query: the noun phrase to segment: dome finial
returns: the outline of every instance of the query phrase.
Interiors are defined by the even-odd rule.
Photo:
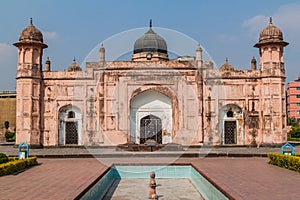
[[[269,23],[271,26],[272,22],[272,17],[270,17],[269,19]]]
[[[152,28],[152,19],[150,19],[150,28]]]
[[[228,58],[227,56],[226,58],[226,62],[221,66],[220,71],[234,71],[234,67],[230,64],[229,65]]]
[[[33,25],[32,20],[32,18],[30,18],[30,25]]]
[[[74,56],[73,63],[69,66],[67,71],[69,72],[82,71],[81,67],[76,63],[76,60]]]

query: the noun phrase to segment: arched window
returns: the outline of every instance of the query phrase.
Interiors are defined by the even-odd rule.
[[[75,112],[73,111],[69,111],[68,114],[68,118],[75,118]]]
[[[29,48],[27,48],[26,50],[25,48],[24,57],[24,62],[27,63],[31,63],[32,61],[32,57],[31,52]]]
[[[227,115],[228,118],[232,118],[233,116],[233,112],[230,110],[229,110],[226,115]]]
[[[39,51],[36,49],[34,49],[33,52],[33,61],[31,61],[35,64],[39,64]]]

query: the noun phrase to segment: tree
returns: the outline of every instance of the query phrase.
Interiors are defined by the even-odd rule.
[[[300,126],[298,122],[296,121],[297,122],[293,123],[290,131],[288,134],[288,138],[300,138]]]

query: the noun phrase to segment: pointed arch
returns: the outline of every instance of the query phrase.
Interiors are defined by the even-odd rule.
[[[81,111],[78,107],[71,104],[61,106],[58,112],[58,121],[59,119],[58,128],[58,141],[59,145],[82,145],[82,115]]]
[[[40,64],[40,58],[39,51],[36,47],[34,50],[33,48],[33,53],[32,60],[33,58],[32,62],[35,64]]]
[[[227,145],[228,144],[244,144],[244,137],[245,139],[244,132],[244,125],[243,112],[242,108],[235,104],[227,104],[220,109],[220,132],[221,144]]]
[[[155,115],[162,119],[162,125],[163,143],[168,143],[172,142],[172,138],[174,138],[177,132],[179,125],[179,114],[178,101],[176,96],[174,92],[170,89],[166,87],[158,86],[142,86],[134,91],[131,96],[129,104],[130,116],[130,140],[132,141],[139,142],[140,132],[140,128],[141,118],[151,114],[151,109],[148,113],[142,111],[145,102],[149,101],[154,102],[156,101],[156,105],[160,105],[160,110],[158,109],[154,112],[159,113],[164,113]],[[155,109],[153,106],[153,112]]]

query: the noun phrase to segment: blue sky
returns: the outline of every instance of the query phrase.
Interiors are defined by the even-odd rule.
[[[148,26],[150,17],[153,19],[153,26],[170,29],[183,33],[197,41],[206,49],[216,64],[215,68],[219,68],[225,61],[226,56],[231,64],[237,69],[250,69],[250,63],[252,56],[258,57],[258,50],[252,46],[258,41],[259,33],[268,23],[269,16],[273,16],[273,23],[283,31],[285,40],[291,44],[285,50],[285,61],[287,81],[295,80],[299,74],[300,60],[300,28],[299,24],[300,16],[300,2],[296,1],[269,0],[261,1],[257,0],[245,1],[234,0],[222,1],[216,1],[192,0],[188,1],[160,0],[143,1],[139,0],[113,0],[109,1],[99,0],[82,1],[76,0],[29,0],[23,1],[9,0],[0,2],[0,90],[15,90],[15,78],[17,66],[17,49],[12,44],[18,41],[19,34],[29,23],[29,18],[33,17],[33,24],[44,33],[44,42],[49,46],[44,52],[44,63],[45,57],[50,56],[53,70],[64,70],[71,64],[74,57],[76,57],[77,63],[81,64],[90,51],[97,45],[113,35],[129,30]]]

